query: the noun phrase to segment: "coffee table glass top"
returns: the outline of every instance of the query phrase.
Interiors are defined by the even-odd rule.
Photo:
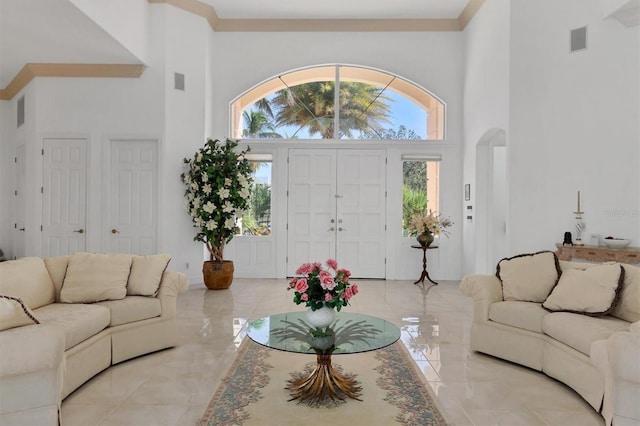
[[[400,336],[400,330],[396,325],[380,318],[362,314],[341,311],[337,312],[335,322],[325,330],[324,336],[317,333],[311,334],[312,327],[307,322],[305,311],[276,314],[261,318],[249,324],[247,334],[254,341],[270,348],[297,353],[317,353],[318,349],[325,350],[335,344],[332,354],[350,354],[370,351],[383,348],[397,341]]]

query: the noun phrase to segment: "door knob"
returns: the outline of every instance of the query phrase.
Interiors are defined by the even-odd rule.
[[[23,227],[18,229],[20,230],[18,231],[20,231],[24,232],[25,230],[25,228]]]
[[[331,223],[335,223],[335,219],[331,219],[330,221]]]
[[[330,227],[327,231],[327,232],[331,232],[335,231],[335,228],[334,227]]]
[[[339,226],[338,231],[343,232],[341,231],[346,231],[346,229],[341,227],[340,228]]]
[[[75,230],[72,232],[82,234],[84,233],[84,229],[77,229],[79,230]]]
[[[121,233],[116,229],[115,228],[111,230],[111,233],[114,234]]]

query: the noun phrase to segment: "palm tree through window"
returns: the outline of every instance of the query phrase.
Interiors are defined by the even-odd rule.
[[[444,139],[444,104],[427,91],[403,79],[380,71],[359,67],[337,65],[311,68],[291,72],[266,81],[243,94],[232,103],[232,136],[236,138],[330,139]]]

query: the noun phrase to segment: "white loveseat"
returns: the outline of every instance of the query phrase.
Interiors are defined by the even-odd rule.
[[[179,341],[175,321],[177,296],[188,288],[186,274],[166,271],[169,255],[140,256],[120,254],[102,255],[76,252],[74,255],[45,258],[31,257],[0,263],[0,367],[0,425],[59,425],[60,405],[64,398],[96,374],[112,365],[137,356],[173,346]]]
[[[607,425],[640,425],[640,268],[630,265],[611,264],[601,265],[559,261],[551,251],[505,259],[500,263],[496,275],[472,275],[464,277],[460,285],[462,293],[473,298],[473,321],[471,327],[471,349],[517,363],[542,372],[570,386],[603,416]],[[597,271],[609,272],[621,269],[620,280],[613,293],[602,283],[606,280]],[[613,296],[608,310],[601,307],[603,295]],[[564,299],[555,297],[556,304],[549,302],[564,289]],[[557,273],[556,278],[548,262],[555,262]],[[501,274],[500,265],[507,266],[507,273]],[[536,284],[546,281],[545,285]]]

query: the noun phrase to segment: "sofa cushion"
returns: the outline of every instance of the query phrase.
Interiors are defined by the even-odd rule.
[[[59,256],[44,258],[44,262],[47,269],[52,280],[54,286],[55,292],[55,301],[58,302],[60,301],[60,293],[66,273],[66,272],[71,255],[66,255],[64,256]]]
[[[538,303],[514,301],[504,301],[490,304],[489,319],[495,322],[539,333],[542,333],[542,319],[548,312]]]
[[[604,315],[610,311],[615,303],[625,275],[622,266],[618,264],[605,264],[583,270],[575,269],[569,269],[563,272],[557,285],[543,304],[543,307],[551,311],[561,311],[581,313],[591,315]]]
[[[113,301],[103,301],[96,304],[107,307],[110,311],[110,326],[114,326],[161,316],[161,304],[159,298],[154,298],[139,296],[129,296],[124,299]]]
[[[539,253],[523,254],[514,257],[502,259],[497,266],[496,276],[501,280],[503,291],[503,299],[509,301],[543,302],[556,284],[560,276],[560,268],[557,257],[553,252],[549,251],[537,252]]]
[[[131,269],[127,285],[127,295],[152,296],[156,295],[161,282],[162,276],[168,265],[171,259],[170,255],[166,254],[158,254],[154,255],[140,256],[133,255]]]
[[[110,324],[110,311],[106,307],[95,304],[77,304],[56,303],[44,306],[34,311],[35,314],[42,324],[55,327],[61,330],[65,335],[65,350],[69,349],[104,330]]]
[[[0,331],[6,330],[12,328],[24,326],[24,325],[39,324],[39,322],[35,317],[33,313],[20,299],[9,296],[0,295]]]
[[[35,257],[26,257],[17,260],[0,262],[0,294],[18,298],[31,309],[35,309],[41,306],[49,304],[54,302],[54,287],[48,272],[42,259]]]
[[[97,254],[80,252],[72,255],[68,265],[60,296],[60,301],[66,303],[81,303],[123,299],[126,295],[126,286],[131,266],[132,258],[131,254]]]
[[[615,332],[628,330],[630,324],[626,321],[611,316],[597,317],[593,317],[574,313],[562,312],[555,312],[544,315],[542,323],[543,332],[549,336],[589,356],[592,343],[602,339],[606,339]]]
[[[623,264],[623,266],[625,273],[624,279],[620,293],[619,301],[609,315],[611,315],[630,322],[635,322],[640,321],[640,268],[627,264]]]

